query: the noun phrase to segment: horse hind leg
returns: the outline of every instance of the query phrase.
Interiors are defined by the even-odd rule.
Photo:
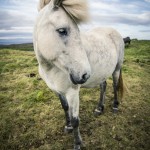
[[[100,99],[97,107],[94,111],[94,115],[97,116],[101,115],[103,113],[104,109],[105,95],[107,83],[106,81],[105,81],[101,83],[100,86]]]
[[[113,73],[112,78],[113,76],[113,83],[114,95],[113,110],[114,113],[118,112],[119,100],[118,101],[119,97],[119,93],[122,99],[123,91],[123,82],[122,77],[121,68],[117,66],[114,72]]]

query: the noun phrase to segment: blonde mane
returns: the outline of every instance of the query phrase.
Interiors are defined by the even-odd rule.
[[[68,13],[69,14],[73,17],[76,22],[78,23],[87,21],[89,17],[88,8],[87,1],[85,0],[63,0],[62,3],[62,5],[64,8]],[[51,1],[52,0],[40,0],[38,9],[39,11]]]

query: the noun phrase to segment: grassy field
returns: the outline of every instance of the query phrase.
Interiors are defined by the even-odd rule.
[[[46,84],[41,80],[39,80],[38,70],[37,72],[38,65],[33,51],[29,51],[30,49],[26,49],[27,51],[10,50],[3,47],[0,51],[0,150],[68,150],[73,148],[73,138],[72,134],[65,134],[63,131],[65,122],[64,113],[61,107],[59,100],[51,90],[47,88]],[[128,89],[124,98],[120,103],[119,111],[116,115],[112,113],[112,104],[113,100],[112,83],[111,79],[108,80],[105,108],[104,114],[95,119],[93,112],[94,109],[97,104],[99,97],[99,88],[93,89],[82,89],[80,93],[80,129],[83,140],[86,146],[84,149],[89,150],[150,150],[150,41],[140,41],[134,40],[131,44],[125,51],[125,57],[123,69],[123,75],[124,81]]]

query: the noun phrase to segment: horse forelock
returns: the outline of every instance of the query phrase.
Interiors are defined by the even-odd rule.
[[[39,11],[47,5],[51,0],[39,0],[38,11]]]
[[[85,22],[88,21],[89,18],[88,5],[86,0],[62,0],[62,4],[61,5],[67,12],[75,21],[77,23]],[[39,11],[44,7],[51,1],[56,1],[54,0],[40,0],[38,9]]]
[[[88,6],[86,0],[63,0],[62,4],[63,6],[66,10],[74,19],[77,23],[83,22],[87,21],[89,17]]]

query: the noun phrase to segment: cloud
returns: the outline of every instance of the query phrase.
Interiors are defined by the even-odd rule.
[[[150,0],[133,0],[135,1],[127,0],[88,0],[89,4],[90,11],[91,17],[91,21],[88,25],[83,25],[81,28],[85,30],[90,29],[96,26],[111,26],[115,28],[120,31],[123,36],[130,35],[130,34],[139,38],[145,38],[150,39],[149,32],[146,32],[150,26],[150,6],[149,4]],[[19,41],[23,41],[23,40],[28,41],[32,39],[32,35],[34,23],[38,12],[37,11],[38,0],[28,0],[24,1],[18,0],[6,0],[4,1],[0,0],[0,40],[4,39],[8,39],[13,42],[16,38]],[[141,35],[141,31],[144,31]]]
[[[20,39],[32,39],[32,35],[33,29],[34,24],[37,13],[37,4],[38,0],[28,0],[24,1],[12,0],[8,0],[6,1],[0,1],[0,21],[1,19],[0,28],[0,38],[1,42],[3,38],[3,40],[9,39],[10,41],[14,41],[15,37],[17,40]],[[22,41],[24,40],[20,40]]]
[[[150,0],[145,0],[145,2],[149,2],[150,4]]]
[[[12,0],[6,0],[1,7],[0,12],[0,19],[2,20],[0,25],[0,29],[11,29],[13,27],[33,26],[36,14],[36,6],[37,0],[33,0],[29,1],[29,0],[24,1]]]
[[[99,24],[110,24],[108,25],[115,24],[119,24],[117,23],[121,24],[136,25],[150,25],[150,12],[146,12],[148,13],[138,14],[129,14],[125,13],[117,14],[113,15],[115,14],[94,14],[93,18],[91,19],[93,19],[97,22],[99,22]]]
[[[27,38],[31,37],[31,33],[29,32],[23,31],[25,32],[20,31],[16,32],[16,30],[1,30],[0,39],[7,39],[20,38],[24,37]]]
[[[146,33],[150,32],[150,30],[141,30],[138,32],[146,32]]]
[[[34,21],[32,18],[27,16],[24,12],[20,12],[15,10],[0,10],[0,19],[3,20],[0,24],[0,29],[8,29],[8,30],[14,27],[23,27],[23,26],[25,27],[26,25],[31,26],[33,25]]]
[[[147,30],[147,28],[150,28],[150,5],[148,5],[146,1],[135,0],[133,1],[127,0],[121,1],[123,0],[100,0],[102,1],[96,0],[89,0],[91,17],[91,23],[90,21],[89,26],[87,25],[84,27],[83,25],[82,28],[89,29],[99,26],[109,26],[113,27],[119,31],[122,35],[122,36],[126,36],[130,35],[133,38],[146,39],[150,39],[150,36],[145,32],[141,35],[140,29],[141,30]]]

